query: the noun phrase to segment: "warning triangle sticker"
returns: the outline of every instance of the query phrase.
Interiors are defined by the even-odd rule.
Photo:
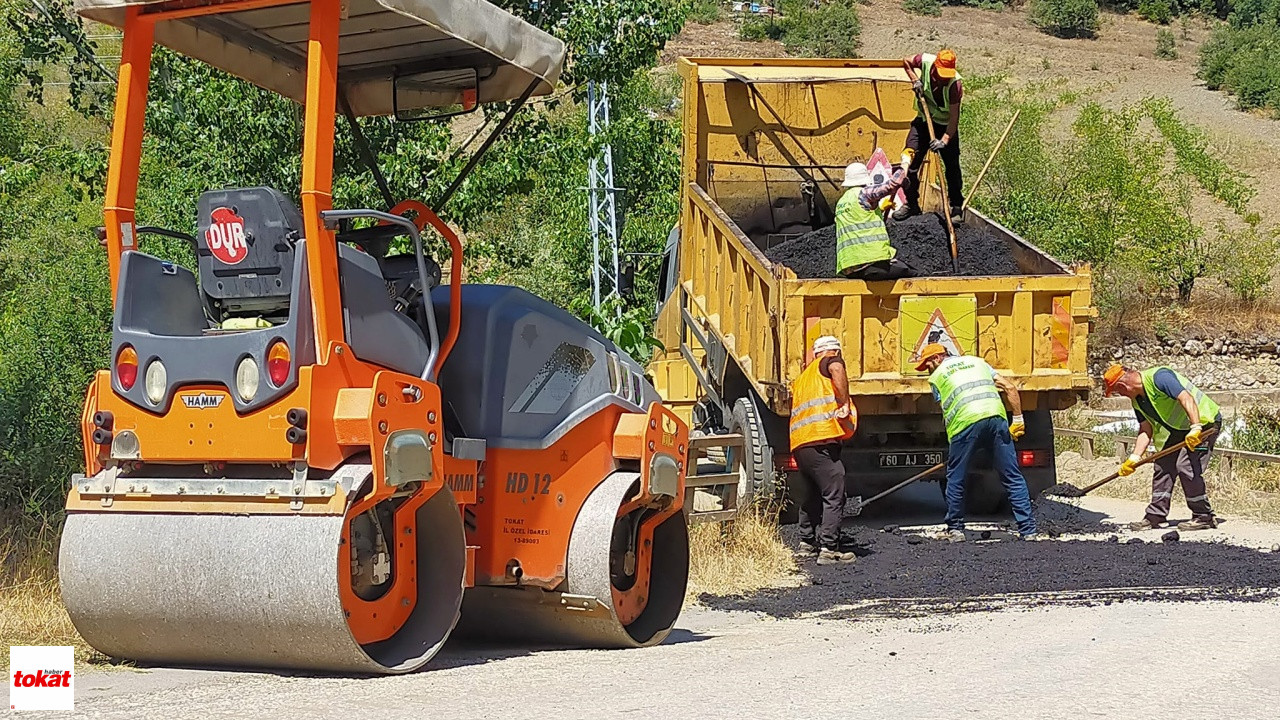
[[[930,343],[937,343],[946,348],[951,355],[956,356],[963,355],[959,341],[943,314],[941,309],[937,308],[933,312],[914,348],[912,355],[912,359],[919,359],[921,350]]]

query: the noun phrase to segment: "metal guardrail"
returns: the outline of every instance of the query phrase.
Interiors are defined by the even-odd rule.
[[[1055,436],[1071,437],[1081,440],[1081,456],[1086,460],[1093,460],[1095,456],[1095,442],[1104,437],[1117,443],[1122,457],[1132,453],[1136,443],[1136,437],[1117,435],[1065,428],[1054,427]],[[1234,471],[1234,461],[1241,460],[1266,464],[1280,464],[1280,456],[1222,447],[1214,447],[1213,452],[1214,457],[1220,459],[1220,471],[1226,479],[1230,479]]]
[[[745,448],[745,438],[740,433],[697,437],[689,439],[686,466],[691,472],[686,476],[685,487],[684,510],[690,524],[729,521],[735,517],[739,508],[738,488],[741,477],[742,459]],[[721,472],[699,473],[699,459],[706,457],[708,449],[723,448],[725,459]],[[699,491],[718,497],[720,501],[720,509],[699,511],[695,509],[695,499]]]

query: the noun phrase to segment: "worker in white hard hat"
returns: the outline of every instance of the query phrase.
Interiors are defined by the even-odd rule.
[[[848,563],[856,559],[854,553],[843,551],[840,546],[840,527],[845,499],[845,471],[841,458],[843,443],[854,435],[857,414],[849,395],[848,380],[837,337],[826,335],[816,338],[812,348],[813,359],[791,385],[790,445],[793,456],[804,480],[804,491],[799,503],[800,555],[817,556],[819,564]]]
[[[911,275],[909,267],[898,259],[889,238],[885,224],[885,215],[892,207],[892,197],[907,178],[905,169],[899,167],[885,183],[875,184],[865,164],[856,162],[846,168],[842,186],[848,189],[838,201],[836,211],[836,270],[839,275],[871,281],[902,278]]]

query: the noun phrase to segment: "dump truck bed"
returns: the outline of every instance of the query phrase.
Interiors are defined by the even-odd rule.
[[[661,309],[657,333],[666,351],[653,370],[669,401],[691,403],[703,391],[746,382],[773,413],[786,416],[790,411],[789,384],[809,361],[813,338],[830,333],[841,339],[851,385],[860,413],[913,414],[926,411],[932,401],[925,375],[914,370],[913,356],[925,342],[939,340],[980,356],[1028,392],[1028,408],[1065,408],[1088,391],[1086,344],[1093,310],[1089,268],[1068,268],[1015,233],[970,208],[964,222],[1003,244],[1022,274],[990,277],[924,277],[877,282],[843,279],[799,279],[790,268],[769,261],[763,249],[820,226],[823,202],[833,209],[843,189],[838,186],[847,162],[867,161],[878,146],[896,160],[914,113],[910,87],[897,61],[682,60],[685,86],[684,185],[677,251],[668,259],[666,304]],[[938,199],[925,192],[926,208]]]

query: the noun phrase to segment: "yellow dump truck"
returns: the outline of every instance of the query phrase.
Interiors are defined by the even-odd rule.
[[[777,492],[783,479],[795,480],[795,465],[788,452],[789,385],[811,359],[812,340],[826,334],[840,337],[860,424],[843,452],[850,492],[865,497],[945,459],[947,443],[939,409],[924,374],[914,370],[914,356],[923,343],[941,340],[966,353],[979,355],[1021,388],[1028,433],[1018,444],[1019,458],[1034,495],[1054,483],[1053,431],[1049,411],[1068,407],[1088,394],[1086,342],[1093,316],[1089,268],[1065,266],[1017,235],[970,208],[963,221],[1004,243],[1020,274],[984,277],[924,277],[878,282],[844,279],[800,279],[789,267],[771,262],[764,252],[777,243],[831,223],[846,164],[866,160],[880,147],[896,161],[915,113],[912,91],[898,60],[682,59],[683,107],[682,213],[668,244],[660,279],[656,336],[664,347],[651,367],[659,392],[698,429],[740,431],[748,440],[739,499]],[[987,458],[978,456],[968,482],[970,510],[982,512],[998,509],[1004,495]],[[940,195],[934,186],[923,193],[924,208],[939,207]],[[937,175],[931,159],[924,170],[926,179]]]

